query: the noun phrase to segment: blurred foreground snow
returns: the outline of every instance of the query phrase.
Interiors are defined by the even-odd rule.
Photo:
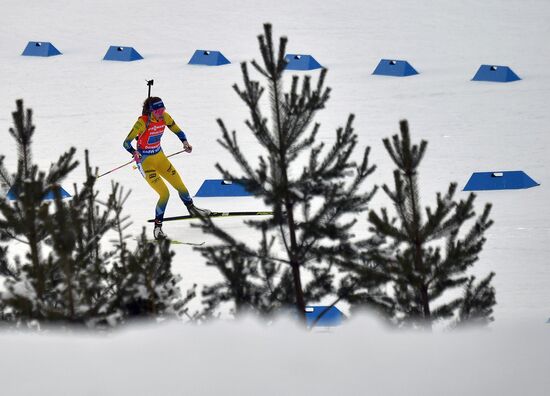
[[[550,325],[543,323],[454,332],[415,333],[390,331],[368,316],[360,316],[341,327],[328,331],[305,332],[289,321],[282,319],[269,326],[250,319],[234,322],[220,322],[202,326],[191,326],[178,323],[129,327],[125,330],[100,336],[96,335],[49,331],[42,334],[0,333],[1,362],[0,369],[2,395],[289,395],[546,395],[550,387],[549,367]]]

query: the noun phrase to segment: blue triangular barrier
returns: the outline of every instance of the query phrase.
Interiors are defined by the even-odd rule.
[[[472,79],[472,81],[479,81],[502,82],[508,82],[520,80],[520,77],[515,73],[507,66],[481,65],[475,75]]]
[[[341,325],[343,321],[344,317],[343,313],[335,306],[328,307],[326,306],[306,306],[306,322],[308,327],[310,327],[314,324],[319,327],[332,327]],[[316,323],[317,317],[319,319]],[[322,316],[319,318],[319,317],[322,313]]]
[[[17,192],[16,192],[14,187],[11,187],[8,192],[6,198],[11,201],[16,200],[17,200]],[[53,191],[49,190],[48,190],[44,196],[43,195],[42,200],[51,200],[55,199]],[[72,196],[65,190],[61,187],[58,188],[60,188],[61,198],[67,198]]]
[[[187,64],[196,65],[217,66],[231,63],[222,53],[218,51],[202,50],[196,50],[191,58]]]
[[[17,199],[17,197],[14,191],[14,189],[15,188],[11,187],[8,192],[6,197],[7,197],[8,200],[12,201]]]
[[[236,181],[226,181],[219,179],[206,179],[203,183],[199,189],[195,196],[198,197],[224,197],[239,196],[248,196],[253,195],[247,191],[243,185]]]
[[[124,62],[140,60],[144,58],[132,47],[114,46],[110,46],[105,55],[103,60],[118,61],[126,61]]]
[[[540,185],[532,179],[525,173],[522,171],[505,171],[503,172],[479,172],[473,173],[463,190],[466,191],[493,190],[518,189],[524,189]]]
[[[322,67],[315,59],[312,55],[291,54],[286,54],[285,59],[288,63],[286,66],[286,70],[312,70],[317,69]]]
[[[46,57],[58,55],[61,55],[61,53],[54,45],[49,42],[40,42],[30,41],[27,45],[22,54],[24,56],[37,56]]]
[[[376,75],[395,76],[400,77],[414,75],[419,74],[407,61],[403,60],[398,60],[382,59],[377,66],[372,74]]]

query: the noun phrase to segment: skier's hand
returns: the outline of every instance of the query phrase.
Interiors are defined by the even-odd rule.
[[[192,152],[192,146],[187,142],[189,141],[183,141],[183,148],[185,152],[190,153]]]
[[[139,164],[141,161],[141,155],[136,149],[136,152],[135,150],[133,154],[134,162],[135,160],[136,164]]]

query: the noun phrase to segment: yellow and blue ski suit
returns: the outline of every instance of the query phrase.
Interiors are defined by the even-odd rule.
[[[163,178],[175,188],[184,204],[189,205],[193,202],[187,189],[177,171],[168,159],[162,150],[161,145],[161,140],[166,125],[175,134],[176,134],[182,143],[187,140],[185,133],[183,132],[168,113],[165,110],[161,120],[156,120],[153,116],[144,115],[140,116],[129,133],[124,141],[123,146],[132,156],[136,150],[131,144],[134,139],[137,139],[137,150],[141,156],[141,160],[137,165],[140,171],[147,182],[158,194],[159,196],[155,211],[155,222],[160,223],[162,222],[170,193],[166,185],[163,180]]]

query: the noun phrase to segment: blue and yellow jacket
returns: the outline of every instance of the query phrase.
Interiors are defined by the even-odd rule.
[[[153,117],[145,115],[140,116],[127,136],[123,143],[123,147],[132,155],[136,150],[131,144],[134,139],[137,139],[137,151],[143,156],[147,156],[155,154],[161,151],[161,139],[166,125],[182,142],[187,140],[185,134],[174,121],[170,115],[165,111],[161,120],[157,120]]]

